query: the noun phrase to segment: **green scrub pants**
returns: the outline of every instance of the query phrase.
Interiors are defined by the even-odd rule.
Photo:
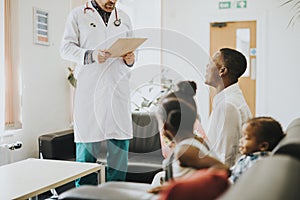
[[[107,144],[107,158],[106,177],[106,181],[124,181],[126,177],[128,158],[129,140],[122,140],[110,139],[106,140]],[[76,143],[76,162],[87,162],[96,163],[97,158],[100,154],[100,142],[94,142],[90,143]],[[89,175],[75,180],[75,186],[78,187],[82,185],[98,185],[97,179],[97,175],[98,174],[94,173]]]

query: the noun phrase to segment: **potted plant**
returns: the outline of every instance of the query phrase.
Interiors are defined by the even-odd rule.
[[[131,92],[131,97],[132,101],[131,101],[133,106],[132,108],[133,112],[149,112],[156,107],[161,97],[174,90],[176,86],[176,80],[173,79],[169,77],[167,77],[168,70],[163,70],[161,74],[155,76],[150,80],[136,89]]]

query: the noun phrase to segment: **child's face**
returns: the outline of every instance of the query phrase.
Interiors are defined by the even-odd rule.
[[[253,153],[257,151],[260,151],[260,143],[258,142],[256,137],[254,133],[255,129],[256,128],[252,128],[247,122],[246,124],[244,124],[242,129],[243,135],[244,136],[240,139],[239,146],[239,150],[241,154],[248,154]]]

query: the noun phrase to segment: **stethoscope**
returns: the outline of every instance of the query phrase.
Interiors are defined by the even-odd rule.
[[[118,15],[116,7],[115,8],[115,18],[114,25],[118,27],[119,26],[121,25],[121,19],[118,18]],[[96,12],[95,11],[91,6],[90,8],[87,1],[86,4],[86,5],[84,9],[84,14],[86,14],[86,10],[91,10],[92,12]],[[97,26],[93,23],[91,23],[93,27],[95,27]]]

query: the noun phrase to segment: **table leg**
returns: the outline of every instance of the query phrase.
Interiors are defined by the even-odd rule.
[[[35,197],[30,197],[29,200],[38,200],[38,196],[33,196]]]
[[[101,163],[100,169],[97,173],[98,177],[98,184],[105,183],[105,165]]]

